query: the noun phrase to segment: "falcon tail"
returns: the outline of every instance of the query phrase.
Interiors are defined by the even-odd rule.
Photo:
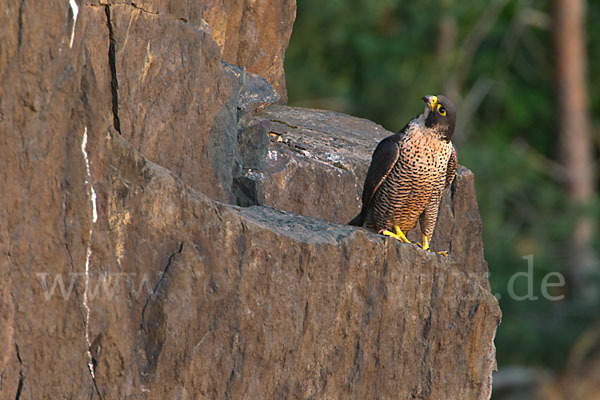
[[[359,226],[361,226],[362,225],[360,219],[362,213],[359,213],[356,217],[349,222],[348,225]]]

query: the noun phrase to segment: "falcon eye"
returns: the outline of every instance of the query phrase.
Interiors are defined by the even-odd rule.
[[[442,116],[445,116],[446,115],[446,111],[444,107],[440,104],[439,103],[437,109],[438,113]]]

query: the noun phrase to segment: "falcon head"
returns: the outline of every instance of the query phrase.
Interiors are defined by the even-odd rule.
[[[443,140],[450,141],[454,132],[456,117],[455,109],[451,101],[443,95],[427,95],[422,98],[426,105],[424,113],[425,121],[425,126],[428,128],[432,128],[443,137]]]

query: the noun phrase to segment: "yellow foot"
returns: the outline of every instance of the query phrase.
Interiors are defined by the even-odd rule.
[[[425,250],[430,250],[429,243],[429,241],[426,235],[422,234],[422,245],[417,243],[418,246],[423,248]],[[449,256],[449,252],[445,250],[443,251],[435,252],[439,255],[445,256],[447,257]]]
[[[429,241],[426,235],[424,234],[422,234],[422,247],[424,250],[428,250],[429,248]]]
[[[380,232],[380,234],[392,237],[402,242],[403,243],[411,243],[406,237],[404,233],[402,232],[398,226],[394,226],[395,233],[392,233],[392,232],[388,230],[384,230]]]

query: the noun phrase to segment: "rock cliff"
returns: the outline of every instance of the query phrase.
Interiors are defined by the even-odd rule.
[[[501,311],[490,292],[471,173],[463,167],[445,197],[433,246],[452,250],[449,259],[344,224],[358,211],[360,190],[373,147],[388,132],[371,122],[331,112],[285,107],[283,60],[295,13],[295,1],[271,0],[262,2],[150,0],[128,1],[23,0],[7,4],[2,14],[3,44],[0,49],[0,179],[2,183],[0,220],[0,398],[35,399],[53,398],[152,399],[175,398],[355,398],[488,399],[491,391],[491,372],[495,365],[493,339]]]

